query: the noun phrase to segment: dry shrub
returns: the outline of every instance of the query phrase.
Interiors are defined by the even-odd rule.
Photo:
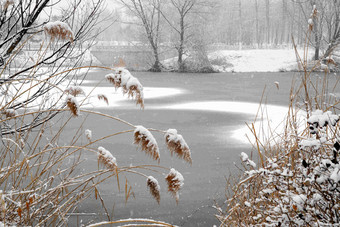
[[[339,77],[331,84],[329,78],[328,71],[324,71],[323,77],[320,81],[313,78],[313,71],[317,66],[312,67],[312,71],[308,71],[308,60],[303,58],[297,53],[298,61],[302,71],[300,75],[301,83],[296,86],[292,85],[288,115],[285,121],[284,132],[273,140],[274,133],[269,135],[266,141],[259,139],[259,132],[252,128],[255,139],[254,147],[260,161],[258,168],[244,166],[245,170],[239,178],[229,179],[227,189],[227,199],[224,207],[219,208],[217,217],[220,221],[222,226],[336,226],[340,221],[340,164],[340,127],[339,122],[340,100],[330,94],[338,91]],[[305,112],[305,122],[303,126],[299,126],[297,112]],[[246,163],[249,156],[242,156],[242,160]],[[317,10],[313,9],[313,16]]]

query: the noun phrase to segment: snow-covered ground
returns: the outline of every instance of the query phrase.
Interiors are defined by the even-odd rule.
[[[212,52],[208,54],[208,59],[212,62],[214,69],[220,72],[277,72],[284,71],[297,70],[297,60],[295,50],[291,48],[285,49],[258,49],[236,50],[221,50]],[[177,62],[177,57],[168,59],[163,62],[167,67],[176,68]],[[309,51],[308,55],[308,59],[311,59],[313,55],[313,51]],[[303,49],[298,50],[300,56],[303,56]]]
[[[223,66],[216,66],[219,70],[223,71],[246,72],[272,72],[287,71],[297,69],[297,61],[295,51],[294,49],[253,49],[251,50],[223,50],[214,52],[208,55],[210,60],[215,59],[219,59],[224,58],[229,65],[227,67]],[[300,53],[303,53],[301,49]],[[312,56],[312,53],[309,54]]]

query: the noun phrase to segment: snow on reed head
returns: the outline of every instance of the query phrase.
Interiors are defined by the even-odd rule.
[[[144,98],[143,87],[139,81],[138,79],[131,75],[131,74],[127,69],[119,67],[114,70],[114,73],[107,74],[105,77],[109,82],[113,84],[116,89],[121,88],[122,88],[123,92],[123,94],[128,94],[129,99],[130,97],[136,100],[136,104],[141,106],[141,108],[144,108]]]
[[[88,129],[85,130],[85,135],[88,140],[91,141],[92,139],[92,131]]]
[[[64,90],[64,93],[71,95],[75,97],[79,95],[85,95],[85,93],[81,87],[77,86],[72,86]]]
[[[182,135],[178,134],[176,129],[168,129],[165,135],[165,138],[167,146],[171,153],[172,156],[174,152],[180,158],[191,164],[192,164],[191,154],[189,146],[187,144],[183,138]]]
[[[172,167],[170,171],[168,174],[165,178],[168,185],[168,190],[176,200],[177,204],[178,203],[179,197],[178,192],[184,184],[184,179],[181,173],[176,170],[173,168]]]
[[[155,160],[160,160],[160,156],[159,149],[158,145],[155,139],[148,129],[142,126],[136,126],[136,128],[134,131],[134,144],[140,145],[142,151],[144,151],[149,155]]]
[[[45,24],[43,28],[44,28],[45,34],[49,35],[51,38],[51,40],[54,40],[55,38],[65,40],[70,40],[70,42],[73,42],[74,38],[73,32],[72,31],[70,27],[64,22],[58,21],[54,21],[56,22],[49,22]]]
[[[79,116],[79,104],[74,96],[68,95],[66,99],[66,103],[70,110],[73,116]]]
[[[13,109],[6,109],[2,111],[2,114],[6,116],[6,118],[14,117],[19,114],[17,112],[17,111]]]
[[[109,151],[102,147],[98,147],[98,162],[103,165],[107,168],[112,170],[116,170],[117,166],[116,158],[114,157],[113,156]]]
[[[159,205],[160,201],[160,187],[158,182],[154,177],[150,176],[147,179],[147,187],[149,188],[151,195],[155,198]]]

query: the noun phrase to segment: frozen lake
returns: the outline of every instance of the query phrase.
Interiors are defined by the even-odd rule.
[[[133,101],[116,97],[111,99],[109,107],[99,104],[94,105],[99,111],[119,117],[136,125],[165,130],[169,128],[176,128],[183,136],[190,147],[192,154],[193,162],[192,167],[175,157],[171,157],[164,143],[164,139],[161,134],[153,133],[158,143],[161,153],[161,160],[160,165],[167,167],[173,167],[182,173],[185,179],[183,188],[180,193],[180,200],[178,205],[168,192],[162,175],[155,175],[161,185],[161,201],[160,205],[152,198],[146,187],[145,179],[135,175],[125,175],[132,186],[135,196],[125,204],[124,188],[118,192],[116,181],[112,178],[99,188],[108,209],[113,212],[114,219],[129,218],[152,218],[181,226],[211,226],[218,223],[214,216],[216,212],[212,207],[216,201],[221,205],[225,199],[224,194],[226,179],[230,174],[238,174],[234,163],[240,166],[240,152],[251,154],[251,145],[245,142],[244,131],[240,130],[245,127],[245,123],[251,123],[255,116],[259,102],[264,91],[263,102],[268,104],[268,112],[273,114],[271,119],[274,123],[284,116],[289,97],[291,82],[298,75],[294,73],[234,73],[200,74],[158,73],[136,72],[132,74],[138,78],[146,89],[145,110],[140,110]],[[121,166],[144,164],[158,164],[141,153],[133,144],[133,134],[123,134],[98,143],[95,147],[102,146],[111,151]],[[95,138],[123,130],[128,129],[126,125],[89,115],[84,125],[84,129],[91,129]],[[81,216],[78,221],[94,218],[98,221],[107,221],[99,201],[88,201],[78,208],[78,212],[95,212],[99,215],[93,217]],[[104,72],[95,72],[88,75],[86,79],[85,90],[94,86],[108,73]],[[95,154],[83,154],[87,161],[83,168],[98,168]],[[67,139],[78,128],[78,124],[87,116],[82,116],[77,119],[73,119],[69,131],[63,135]],[[115,95],[115,89],[105,81],[100,87],[101,92],[108,91]],[[121,182],[125,182],[125,176],[121,176]]]

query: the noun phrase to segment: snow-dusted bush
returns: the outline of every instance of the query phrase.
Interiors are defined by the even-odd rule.
[[[232,223],[236,225],[239,222],[245,225],[288,226],[316,226],[333,225],[340,222],[340,172],[339,157],[340,149],[339,116],[326,112],[322,114],[320,110],[316,110],[308,120],[309,125],[319,126],[310,128],[310,136],[298,141],[297,146],[293,146],[287,151],[282,149],[279,155],[272,158],[267,158],[264,166],[258,169],[251,168],[245,171],[242,179],[237,185],[236,194],[228,202],[230,208],[225,216],[219,216],[222,223],[228,226]],[[242,161],[249,162],[247,154],[242,154]],[[316,128],[319,130],[316,136],[315,130]]]
[[[241,174],[241,178],[229,182],[225,211],[219,206],[217,216],[223,226],[338,226],[340,221],[340,144],[339,101],[329,94],[339,89],[337,84],[329,84],[327,70],[322,78],[318,81],[313,80],[311,76],[312,72],[308,71],[308,62],[297,54],[298,62],[302,69],[301,82],[296,88],[292,87],[288,114],[285,120],[285,131],[277,136],[280,140],[270,140],[275,133],[269,134],[268,143],[259,140],[258,132],[252,131],[256,140],[254,145],[260,161],[256,167],[246,154],[242,152],[241,157],[245,169]],[[301,127],[296,114],[302,107],[306,114],[305,125]],[[302,101],[303,105],[296,105]]]

